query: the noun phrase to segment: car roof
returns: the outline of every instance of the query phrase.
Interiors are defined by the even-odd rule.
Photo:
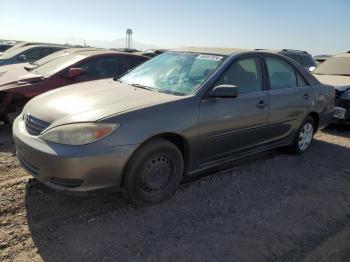
[[[90,50],[82,50],[74,52],[74,53],[79,54],[86,56],[102,55],[107,54],[117,54],[128,55],[139,56],[143,56],[141,55],[132,53],[117,51],[110,50],[104,49],[92,49]]]
[[[246,52],[248,51],[252,51],[254,50],[235,48],[227,48],[207,47],[189,47],[187,48],[183,48],[168,50],[171,51],[185,52],[202,53],[206,54],[225,55],[230,55],[236,53]]]
[[[290,53],[304,55],[310,55],[307,51],[291,49],[254,49],[257,51],[264,51],[274,53],[278,53],[276,54],[283,53],[281,54],[286,53]]]
[[[338,54],[333,57],[341,57],[350,58],[350,53],[341,53],[343,54]]]
[[[64,49],[70,48],[68,46],[60,45],[25,45],[27,46],[23,46],[15,50],[19,50],[23,51],[33,48],[40,47],[47,48],[45,47],[53,48],[51,47],[56,47]]]

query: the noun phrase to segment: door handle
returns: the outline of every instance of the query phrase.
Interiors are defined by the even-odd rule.
[[[304,99],[308,100],[310,97],[308,93],[305,93],[303,96]]]
[[[269,105],[264,101],[262,100],[260,101],[259,102],[256,106],[257,107],[263,109]]]

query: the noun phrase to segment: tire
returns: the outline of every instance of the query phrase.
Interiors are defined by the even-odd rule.
[[[146,143],[137,150],[128,163],[124,176],[122,190],[123,195],[132,203],[139,206],[147,206],[159,203],[171,197],[175,192],[183,176],[184,166],[183,156],[179,149],[172,143],[164,139],[156,138]]]
[[[297,155],[304,153],[309,147],[312,142],[314,133],[316,132],[315,127],[315,123],[312,117],[308,116],[304,119],[304,120],[297,132],[295,137],[292,143],[289,148],[289,151],[294,154],[299,154]]]

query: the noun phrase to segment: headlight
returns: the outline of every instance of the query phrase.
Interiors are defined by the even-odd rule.
[[[342,93],[341,97],[339,98],[344,99],[350,99],[350,88],[348,89]]]
[[[76,124],[69,124],[60,126],[50,129],[41,135],[40,138],[45,141],[61,144],[72,145],[82,145],[94,142],[103,138],[110,134],[120,126],[119,124],[106,124],[100,123],[102,124],[90,123],[78,123]]]

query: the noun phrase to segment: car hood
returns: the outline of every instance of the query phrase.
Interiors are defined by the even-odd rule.
[[[25,64],[16,64],[14,65],[9,65],[0,67],[0,91],[3,91],[11,89],[17,87],[22,84],[36,82],[41,80],[44,78],[40,75],[34,74],[30,72],[29,72],[24,68]]]
[[[317,78],[321,83],[334,86],[334,88],[340,91],[344,91],[348,88],[350,87],[350,76],[346,76],[328,75],[323,75],[313,74],[313,76]]]
[[[24,110],[25,114],[29,113],[31,115],[54,126],[70,123],[81,122],[94,122],[112,115],[116,115],[128,111],[156,104],[167,102],[181,98],[182,97],[133,87],[110,79],[107,80],[101,80],[82,83],[64,87],[45,93],[34,98],[27,104]]]

